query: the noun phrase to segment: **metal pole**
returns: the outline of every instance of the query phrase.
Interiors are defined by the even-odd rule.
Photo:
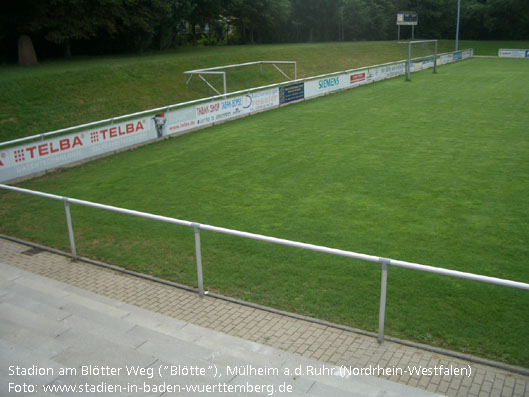
[[[274,63],[272,63],[272,66],[277,70],[284,76],[289,80],[293,80],[284,72]]]
[[[398,26],[398,39],[400,42],[400,25],[396,25]]]
[[[387,281],[388,265],[390,264],[391,260],[383,258],[380,258],[379,262],[381,263],[381,288],[380,301],[379,314],[378,337],[378,342],[381,344],[384,340],[384,329],[385,317],[386,305],[387,285]]]
[[[340,9],[341,15],[341,26],[340,37],[340,41],[344,41],[344,20],[343,9],[343,5]]]
[[[414,25],[412,25],[412,40],[414,40]]]
[[[438,46],[438,42],[436,39],[435,43],[435,47],[434,60],[434,68],[433,73],[437,73],[437,60]]]
[[[75,259],[77,258],[74,236],[72,224],[70,211],[69,202],[68,198],[63,198],[66,216],[67,226],[69,238],[72,257]]]
[[[460,20],[460,16],[461,0],[458,0],[457,20],[456,35],[456,42],[455,51],[458,51],[459,43],[459,34]]]
[[[198,77],[207,85],[214,91],[219,95],[221,95],[219,91],[211,84],[200,74],[198,74]]]
[[[226,72],[223,72],[223,82],[224,94],[228,93],[227,92],[226,79]]]
[[[186,80],[186,88],[188,88],[188,85],[193,76],[193,74],[190,74],[189,78],[187,79]]]
[[[408,45],[409,47],[408,52],[407,73],[407,81],[410,81],[411,79],[411,43],[410,41]]]
[[[199,294],[202,298],[204,295],[203,279],[202,266],[201,250],[200,233],[200,225],[196,223],[193,223],[193,227],[195,235],[195,245],[196,255],[197,271],[197,275]]]

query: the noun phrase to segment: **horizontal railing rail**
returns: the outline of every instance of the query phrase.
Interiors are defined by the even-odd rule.
[[[0,184],[0,188],[11,191],[63,202],[64,203],[71,253],[72,258],[77,258],[73,229],[71,219],[70,204],[74,204],[153,220],[188,227],[194,230],[198,288],[200,296],[205,295],[203,281],[200,230],[215,232],[264,242],[307,250],[365,261],[379,263],[381,267],[381,290],[379,312],[378,339],[381,344],[384,339],[384,330],[387,283],[387,274],[389,266],[393,266],[464,279],[525,290],[529,290],[529,284],[521,282],[436,267],[360,253],[300,242],[241,231],[183,220],[164,216],[107,205],[41,192]]]
[[[241,95],[291,84],[305,82],[334,76],[346,73],[351,73],[381,67],[394,65],[406,62],[406,60],[399,60],[380,64],[367,66],[340,71],[288,81],[250,88],[193,100],[164,106],[147,110],[91,122],[25,137],[15,139],[8,141],[0,142],[0,147],[4,147],[31,141],[39,140],[80,130],[114,123],[144,116],[150,116],[188,106],[206,102],[224,99],[228,97]],[[441,54],[437,54],[438,57],[453,53],[453,51]],[[412,61],[418,60],[425,57],[413,58]],[[457,52],[463,52],[463,50]]]

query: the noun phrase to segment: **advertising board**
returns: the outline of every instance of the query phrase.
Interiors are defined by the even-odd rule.
[[[201,126],[207,124],[224,121],[228,119],[236,117],[246,113],[252,102],[245,96],[239,96],[222,100],[196,105],[195,107],[197,126]]]
[[[351,86],[354,86],[369,83],[368,79],[369,75],[367,70],[362,72],[350,74],[349,77],[349,82]]]
[[[423,69],[423,62],[421,61],[417,61],[415,62],[411,62],[411,71],[414,72],[419,71]]]
[[[397,25],[417,25],[418,23],[418,14],[415,12],[399,12],[397,15]]]
[[[284,104],[304,99],[305,97],[304,87],[306,83],[300,82],[279,87],[279,103]]]
[[[249,94],[252,102],[250,108],[250,112],[257,112],[279,106],[279,88],[278,87],[270,89],[256,92]]]
[[[453,62],[453,54],[451,53],[449,54],[445,54],[440,56],[439,63],[442,65],[452,62]]]
[[[525,49],[500,49],[498,53],[499,58],[500,57],[521,58],[529,58],[529,50]]]
[[[187,106],[189,107],[180,108],[167,112],[164,115],[167,121],[165,131],[165,135],[171,135],[185,132],[192,129],[197,127],[196,110],[194,106]]]
[[[129,121],[114,125],[108,125],[93,129],[89,129],[74,133],[1,150],[0,151],[0,180],[4,181],[22,177],[35,173],[77,162],[89,158],[101,155],[155,139],[157,135],[152,121],[149,117]]]
[[[308,81],[304,83],[305,98],[309,98],[328,93],[337,91],[349,87],[349,80],[345,74],[341,74]]]
[[[273,88],[267,90],[259,91],[236,97],[216,101],[206,102],[177,109],[165,113],[166,125],[164,135],[171,135],[181,133],[196,128],[227,120],[255,112],[278,106],[279,104],[279,92],[278,88]]]
[[[378,81],[383,80],[388,78],[392,78],[397,76],[404,75],[406,71],[406,62],[400,62],[395,64],[387,65],[383,65],[369,69],[369,74],[372,81]]]
[[[464,50],[462,53],[462,58],[465,59],[469,58],[473,56],[473,50],[471,49],[469,50]]]
[[[422,63],[422,68],[425,69],[433,68],[434,66],[434,61],[433,56],[432,58],[428,58],[423,60]]]

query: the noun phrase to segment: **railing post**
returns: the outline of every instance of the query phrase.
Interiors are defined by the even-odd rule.
[[[77,258],[74,236],[71,218],[69,203],[68,198],[63,198],[63,199],[65,210],[69,239],[72,257],[75,259]]]
[[[379,314],[378,337],[378,342],[381,344],[384,340],[384,329],[385,317],[386,305],[387,285],[387,281],[388,265],[390,265],[391,261],[390,259],[380,258],[379,261],[381,264],[381,288],[380,301]]]
[[[200,297],[204,296],[203,278],[202,267],[201,249],[200,232],[200,225],[196,223],[192,224],[194,230],[195,238],[196,263],[197,265],[197,276],[199,293]]]

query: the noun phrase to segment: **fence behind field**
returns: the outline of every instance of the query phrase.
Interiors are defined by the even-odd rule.
[[[404,75],[408,69],[412,72],[473,57],[473,49],[468,50],[439,54],[434,62],[433,55],[405,61],[399,61],[353,69],[249,89],[172,105],[94,122],[0,143],[0,182],[5,182],[54,169],[129,148],[172,135],[176,135],[273,108],[378,81]]]

